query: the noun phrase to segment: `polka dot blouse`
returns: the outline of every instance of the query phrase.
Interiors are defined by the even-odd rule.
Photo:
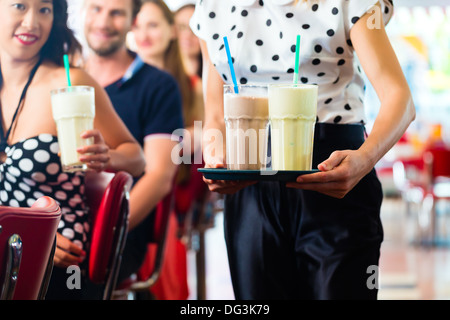
[[[305,2],[300,1],[296,4],[291,0],[198,0],[195,12],[189,24],[197,36],[206,42],[211,60],[226,84],[232,83],[223,37],[227,35],[237,80],[240,84],[275,83],[292,83],[295,67],[296,38],[298,34],[302,36],[299,80],[305,84],[318,84],[319,88],[318,122],[345,124],[366,122],[363,104],[365,85],[360,67],[350,39],[350,31],[353,25],[367,12],[374,14],[378,11],[379,22],[387,24],[393,12],[393,4],[391,0],[381,0],[381,10],[373,11],[373,7],[379,0],[309,0]]]
[[[83,173],[71,174],[63,173],[60,164],[59,145],[56,137],[48,134],[44,134],[28,139],[6,148],[7,157],[5,163],[0,164],[0,205],[16,207],[31,207],[38,198],[45,196],[49,196],[55,199],[61,208],[63,214],[57,231],[80,247],[86,250],[87,234],[89,230],[88,216],[83,204],[84,194],[84,177]]]

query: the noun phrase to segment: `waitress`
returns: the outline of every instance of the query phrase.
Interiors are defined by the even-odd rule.
[[[198,0],[190,26],[201,40],[206,72],[206,115],[205,130],[220,129],[225,137],[223,114],[223,85],[232,82],[222,38],[227,35],[235,65],[236,76],[240,84],[292,83],[297,35],[302,35],[300,75],[301,83],[319,85],[318,117],[315,135],[314,167],[319,169],[320,173],[299,177],[296,183],[261,182],[257,184],[207,180],[210,190],[225,194],[225,235],[233,285],[236,299],[377,299],[377,290],[367,284],[374,266],[378,266],[383,235],[380,213],[383,194],[374,166],[401,137],[415,117],[415,109],[409,88],[384,28],[393,13],[392,0],[332,0],[315,1],[269,0]],[[381,101],[381,106],[370,136],[365,138],[364,85],[362,70],[366,72]],[[205,153],[206,168],[226,167],[225,160]]]

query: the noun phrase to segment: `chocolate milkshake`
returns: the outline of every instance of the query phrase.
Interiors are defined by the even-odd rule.
[[[269,115],[268,109],[267,86],[241,86],[239,90],[239,94],[234,94],[233,87],[225,86],[224,101],[224,112],[226,128],[226,150],[227,168],[230,170],[261,170],[266,168],[267,160],[267,154]]]

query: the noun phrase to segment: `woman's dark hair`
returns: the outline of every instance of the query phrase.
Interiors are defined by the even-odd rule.
[[[46,43],[41,50],[40,55],[43,60],[48,60],[60,66],[64,64],[63,60],[64,54],[68,54],[72,59],[76,54],[81,52],[81,45],[75,37],[72,30],[68,26],[68,7],[67,0],[53,0],[53,15],[54,17],[52,29],[48,39]]]

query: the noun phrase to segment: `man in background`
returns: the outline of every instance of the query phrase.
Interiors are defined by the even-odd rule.
[[[136,54],[127,49],[126,42],[127,34],[131,29],[141,5],[139,0],[85,0],[85,8],[84,33],[89,52],[85,66],[86,71],[105,88],[117,112],[144,150],[147,164],[145,174],[136,181],[130,194],[129,232],[123,256],[122,264],[118,279],[119,283],[137,271],[144,260],[148,243],[152,238],[153,212],[158,202],[171,191],[173,182],[177,169],[171,158],[172,150],[178,142],[172,141],[172,132],[183,127],[181,96],[176,80],[167,73],[144,63]]]

